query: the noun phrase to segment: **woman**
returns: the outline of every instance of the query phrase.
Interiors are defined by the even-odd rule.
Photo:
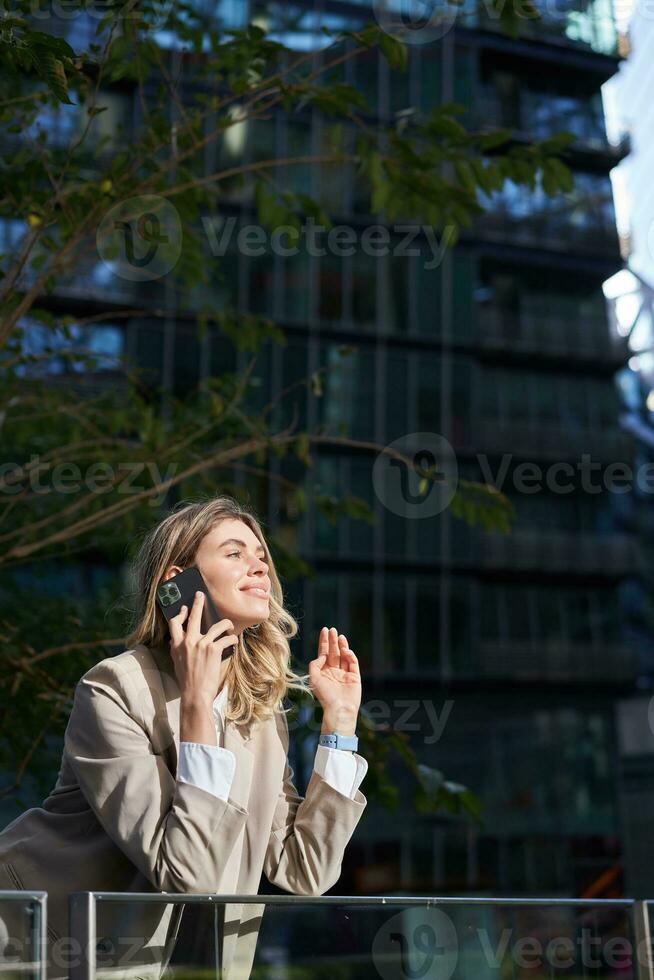
[[[177,508],[148,533],[135,562],[138,614],[124,652],[96,663],[77,683],[56,786],[42,805],[25,811],[0,834],[0,888],[48,891],[48,978],[66,977],[80,954],[68,941],[68,893],[87,890],[257,894],[262,871],[272,884],[297,895],[321,895],[338,881],[345,848],[368,802],[358,788],[368,765],[355,751],[319,745],[305,799],[297,794],[287,756],[290,732],[281,701],[290,687],[315,693],[323,709],[321,734],[354,735],[361,698],[361,681],[357,659],[344,636],[322,627],[317,658],[309,663],[309,675],[298,676],[289,667],[289,638],[297,634],[297,623],[284,607],[282,589],[258,520],[232,498],[223,496]],[[110,977],[158,977],[171,956],[184,905],[99,903],[97,962]],[[250,974],[263,904],[221,904],[221,975],[228,980],[245,980]],[[201,635],[199,596],[168,625],[154,597],[159,584],[194,564],[198,568],[223,619]],[[2,911],[18,953],[22,934],[16,914]]]

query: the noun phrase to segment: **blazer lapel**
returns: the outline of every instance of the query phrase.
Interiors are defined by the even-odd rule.
[[[252,725],[237,725],[229,718],[224,727],[224,736],[223,747],[233,752],[236,760],[235,771],[229,797],[244,809],[248,809],[252,778],[254,758],[254,753],[251,747],[252,737]],[[179,757],[181,697],[176,677],[169,654],[160,647],[151,651],[160,670],[165,676],[163,680],[167,718],[172,735],[172,742],[174,770],[173,775],[176,775]]]

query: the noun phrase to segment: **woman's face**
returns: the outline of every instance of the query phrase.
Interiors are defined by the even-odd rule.
[[[269,617],[270,578],[262,544],[248,525],[239,519],[226,518],[205,535],[196,554],[194,564],[199,570],[215,603],[221,618],[228,618],[234,623],[234,632],[238,635],[247,627],[256,625]],[[164,581],[181,571],[179,566],[174,565],[167,569]]]

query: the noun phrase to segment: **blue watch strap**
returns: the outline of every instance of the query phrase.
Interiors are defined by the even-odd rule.
[[[329,734],[325,733],[320,735],[319,740],[319,745],[323,745],[330,748],[342,749],[356,751],[358,747],[358,738],[356,735],[352,736],[341,735],[335,732]]]

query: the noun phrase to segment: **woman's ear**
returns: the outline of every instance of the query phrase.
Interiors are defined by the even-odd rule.
[[[178,574],[183,570],[180,566],[176,565],[169,566],[164,575],[162,581],[167,581],[171,578]]]

